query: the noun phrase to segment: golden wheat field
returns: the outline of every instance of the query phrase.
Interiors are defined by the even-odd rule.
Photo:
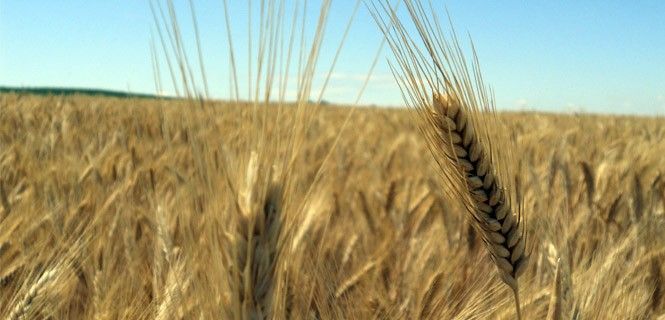
[[[4,318],[258,319],[264,317],[298,319],[509,319],[516,316],[509,288],[501,283],[474,229],[470,228],[458,201],[445,196],[437,181],[436,166],[408,111],[372,108],[352,108],[324,107],[314,114],[294,157],[281,134],[293,128],[295,107],[267,107],[252,113],[249,106],[219,103],[192,104],[181,101],[128,100],[80,97],[39,97],[7,95],[0,97],[0,200],[0,312]],[[528,267],[519,280],[523,318],[580,319],[650,319],[665,315],[664,279],[665,243],[665,179],[661,171],[665,166],[665,123],[664,119],[609,116],[501,113],[518,148],[509,151],[519,155],[524,212],[528,212]],[[291,171],[280,172],[284,159],[292,159]],[[265,145],[254,144],[256,134],[265,134]],[[349,124],[339,133],[347,116]]]
[[[248,19],[245,66],[235,45],[227,1],[223,1],[229,81],[209,85],[193,1],[189,1],[191,29],[182,29],[182,15],[171,0],[149,2],[154,24],[150,49],[156,93],[173,89],[175,97],[119,98],[79,95],[31,95],[19,92],[0,94],[0,319],[492,319],[665,319],[665,117],[497,111],[493,90],[484,82],[475,46],[459,40],[452,24],[443,29],[433,5],[417,1],[357,0],[337,50],[323,45],[331,0],[323,0],[316,11],[304,1],[263,0],[253,8],[260,13]],[[383,39],[352,105],[324,104],[325,92],[353,20],[363,2]],[[390,71],[408,109],[358,106],[385,46]],[[228,87],[228,97],[212,99],[208,88]]]

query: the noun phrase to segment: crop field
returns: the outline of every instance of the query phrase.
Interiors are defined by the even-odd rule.
[[[206,70],[200,35],[194,2],[148,1],[154,24],[149,47],[156,95],[89,89],[0,87],[0,319],[476,319],[665,319],[665,117],[497,110],[493,88],[484,82],[474,42],[460,42],[452,24],[443,29],[434,6],[417,1],[357,0],[349,19],[338,43],[324,43],[330,11],[332,1],[322,0],[319,8],[300,1],[271,0],[249,5],[247,22],[233,24],[227,0],[222,2],[226,41],[221,60],[229,75],[220,83],[209,83],[213,68]],[[325,102],[326,90],[336,80],[334,70],[356,13],[363,8],[383,41],[361,75],[352,74],[355,103],[346,106]],[[405,107],[358,106],[368,85],[382,53]],[[227,96],[216,96],[212,89],[228,88]]]
[[[417,318],[512,318],[516,314],[508,287],[502,284],[474,229],[470,228],[459,202],[446,196],[440,185],[435,164],[409,111],[374,108],[321,107],[313,116],[296,153],[291,153],[284,134],[293,128],[296,107],[267,107],[251,113],[251,106],[219,103],[198,105],[180,101],[131,100],[78,97],[59,98],[6,95],[0,99],[0,197],[0,312],[7,318],[260,318],[268,314],[280,318],[324,319]],[[665,181],[665,120],[654,118],[524,113],[501,113],[519,153],[530,262],[521,278],[522,316],[531,319],[543,318],[553,310],[577,319],[656,318],[664,313]],[[286,158],[293,162],[290,171],[280,172]]]

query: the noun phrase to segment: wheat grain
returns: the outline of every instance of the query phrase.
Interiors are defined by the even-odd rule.
[[[8,317],[8,319],[15,320],[23,319],[30,314],[31,310],[35,305],[35,301],[44,294],[44,288],[57,276],[57,269],[49,269],[41,274],[32,286],[28,290],[21,300],[15,305]]]

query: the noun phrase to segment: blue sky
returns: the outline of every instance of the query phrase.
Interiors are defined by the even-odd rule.
[[[612,1],[507,1],[433,1],[443,15],[447,6],[458,33],[471,35],[477,48],[486,82],[494,88],[498,107],[502,109],[529,109],[553,111],[579,111],[650,114],[665,114],[665,1],[624,2]],[[86,1],[80,0],[54,1],[0,1],[0,85],[35,86],[92,87],[143,92],[155,92],[149,49],[153,21],[147,0]],[[381,40],[381,36],[365,8],[361,6],[323,99],[336,102],[353,102]],[[195,1],[203,44],[204,59],[213,97],[228,97],[229,60],[221,0]],[[327,71],[355,1],[334,1],[317,74],[319,82]],[[386,61],[390,53],[385,49],[377,65],[374,78],[360,102],[364,104],[402,105],[401,96],[391,77]],[[246,92],[247,72],[247,0],[228,0],[242,92]],[[175,0],[185,34],[191,34],[189,8],[184,0]],[[318,1],[310,1],[308,19],[310,27],[318,13]],[[162,65],[162,83],[168,84],[164,65]]]

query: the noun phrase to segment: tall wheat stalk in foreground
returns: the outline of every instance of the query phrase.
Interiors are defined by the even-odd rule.
[[[231,239],[230,258],[225,271],[235,277],[230,282],[231,307],[226,315],[246,319],[273,319],[290,318],[297,314],[290,291],[296,277],[290,270],[290,266],[302,263],[306,245],[301,241],[312,227],[307,223],[321,208],[313,208],[318,200],[314,190],[320,187],[323,169],[337,143],[326,150],[321,164],[315,169],[312,183],[300,190],[301,171],[296,160],[304,154],[303,146],[308,140],[307,133],[315,119],[344,44],[361,2],[357,0],[328,69],[324,71],[323,82],[318,89],[314,84],[321,67],[320,57],[326,31],[332,0],[323,0],[313,5],[318,8],[318,14],[310,25],[308,13],[309,2],[279,0],[248,2],[247,75],[247,96],[241,97],[239,84],[243,79],[237,74],[241,64],[235,59],[237,52],[232,35],[233,19],[229,12],[228,0],[223,2],[230,68],[229,82],[230,100],[250,107],[251,125],[255,128],[240,153],[224,152],[221,162],[223,179],[216,178],[210,169],[216,160],[206,141],[193,139],[191,143],[193,152],[199,158],[197,166],[209,188],[210,198],[220,197],[216,189],[229,189],[227,195],[234,208],[225,212],[225,236]],[[205,107],[209,95],[193,1],[189,1],[200,72],[198,78],[188,57],[173,0],[150,2],[156,29],[163,49],[162,53],[172,79],[181,79],[180,83],[173,81],[174,92],[183,92],[186,98],[203,97],[199,103]],[[190,113],[185,119],[191,129],[200,130],[207,118],[214,118],[213,110],[205,110],[204,115]],[[374,67],[373,63],[355,99],[360,100]],[[290,113],[285,111],[294,105],[295,119],[287,119]],[[253,21],[258,22],[258,38],[253,34]],[[337,137],[337,141],[353,111],[350,111]],[[300,201],[294,196],[299,192],[305,192],[304,200]],[[313,305],[315,298],[310,294],[307,305]],[[287,92],[295,89],[295,97],[288,97]],[[224,181],[225,185],[213,185],[214,180]],[[158,63],[154,60],[155,72],[159,74]],[[315,31],[309,40],[308,29]]]
[[[501,280],[513,290],[518,319],[520,314],[518,278],[526,266],[524,223],[522,218],[519,194],[515,185],[510,185],[513,175],[508,140],[501,136],[501,129],[496,117],[493,97],[486,90],[479,68],[477,56],[473,49],[473,62],[468,64],[453,28],[451,40],[444,35],[437,16],[431,5],[426,9],[420,1],[406,1],[406,7],[420,42],[413,38],[395,11],[383,2],[374,5],[372,10],[374,18],[385,35],[395,57],[395,63],[390,66],[401,89],[406,103],[417,111],[421,130],[439,167],[446,194],[461,201],[467,212],[473,226],[482,239],[499,273]]]

